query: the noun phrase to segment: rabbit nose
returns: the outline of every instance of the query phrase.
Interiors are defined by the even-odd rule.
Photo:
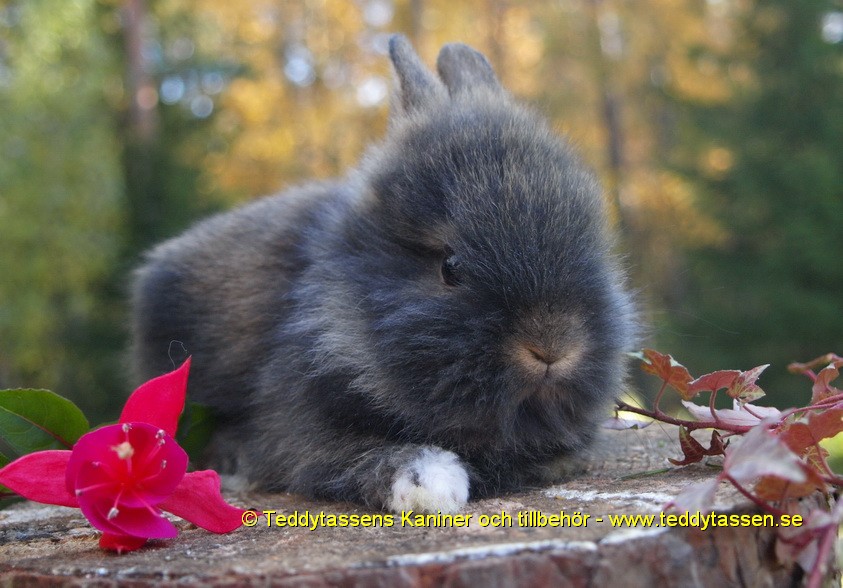
[[[571,375],[581,363],[588,351],[590,338],[583,319],[578,313],[554,311],[548,307],[526,311],[516,323],[516,332],[508,342],[509,352],[518,370],[532,378],[539,380],[545,384],[560,380]]]
[[[515,345],[513,354],[516,362],[528,373],[535,377],[554,379],[565,376],[575,369],[584,354],[584,346],[577,342],[567,342],[564,347],[557,345],[538,344],[534,342],[519,341]]]
[[[531,354],[534,359],[549,366],[555,363],[561,355],[556,351],[528,344],[527,343],[524,347],[529,354]]]

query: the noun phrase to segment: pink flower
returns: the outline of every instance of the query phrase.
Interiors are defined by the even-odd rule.
[[[170,538],[178,535],[175,527],[156,507],[174,492],[186,473],[188,459],[186,454],[164,430],[145,423],[124,424],[102,427],[80,438],[74,447],[66,467],[66,490],[75,495],[82,512],[93,525],[104,532],[151,538]]]
[[[174,538],[179,531],[161,512],[170,512],[212,532],[223,533],[239,528],[244,511],[227,504],[221,496],[219,475],[210,470],[186,473],[188,456],[174,439],[178,419],[183,409],[190,362],[189,358],[179,369],[143,384],[127,400],[118,424],[106,426],[83,435],[70,450],[51,450],[28,454],[0,469],[0,483],[24,497],[37,502],[80,508],[92,525],[103,532],[100,542],[102,548],[122,552],[138,549],[150,538]]]

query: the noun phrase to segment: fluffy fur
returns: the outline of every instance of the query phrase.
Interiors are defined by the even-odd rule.
[[[399,83],[387,138],[344,181],[309,185],[267,198],[205,221],[153,250],[136,277],[134,296],[134,359],[138,378],[148,378],[171,369],[172,341],[179,341],[193,358],[189,395],[216,408],[222,423],[211,449],[214,466],[239,472],[262,487],[401,510],[454,511],[467,499],[544,483],[559,476],[566,457],[588,445],[609,401],[621,390],[624,352],[631,342],[634,320],[623,277],[614,258],[601,192],[592,174],[541,119],[516,103],[499,85],[484,56],[461,44],[444,46],[437,61],[438,77],[426,70],[403,37],[394,37],[389,48]]]

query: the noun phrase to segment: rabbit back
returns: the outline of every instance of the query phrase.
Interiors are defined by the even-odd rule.
[[[257,374],[269,355],[276,329],[287,320],[290,310],[287,300],[291,285],[309,263],[301,244],[303,236],[333,222],[350,199],[347,187],[336,183],[320,183],[289,190],[284,193],[260,199],[232,211],[201,221],[183,234],[152,249],[146,256],[145,263],[135,272],[132,295],[133,373],[136,381],[143,381],[167,371],[190,355],[198,369],[194,369],[189,382],[189,395],[193,400],[209,405],[228,418],[246,413],[257,383]]]

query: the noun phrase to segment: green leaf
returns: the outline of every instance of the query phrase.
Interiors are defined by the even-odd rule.
[[[212,409],[205,405],[193,402],[188,402],[179,422],[177,441],[188,454],[192,463],[198,461],[209,442],[216,425],[216,420]]]
[[[15,492],[0,483],[0,510],[18,502],[19,502]],[[0,453],[0,469],[12,461],[12,460],[2,453]]]
[[[37,451],[52,449],[70,449],[79,437],[89,431],[89,424],[79,408],[70,401],[48,390],[16,389],[14,390],[0,390],[0,443],[15,453],[12,457],[16,457]]]

